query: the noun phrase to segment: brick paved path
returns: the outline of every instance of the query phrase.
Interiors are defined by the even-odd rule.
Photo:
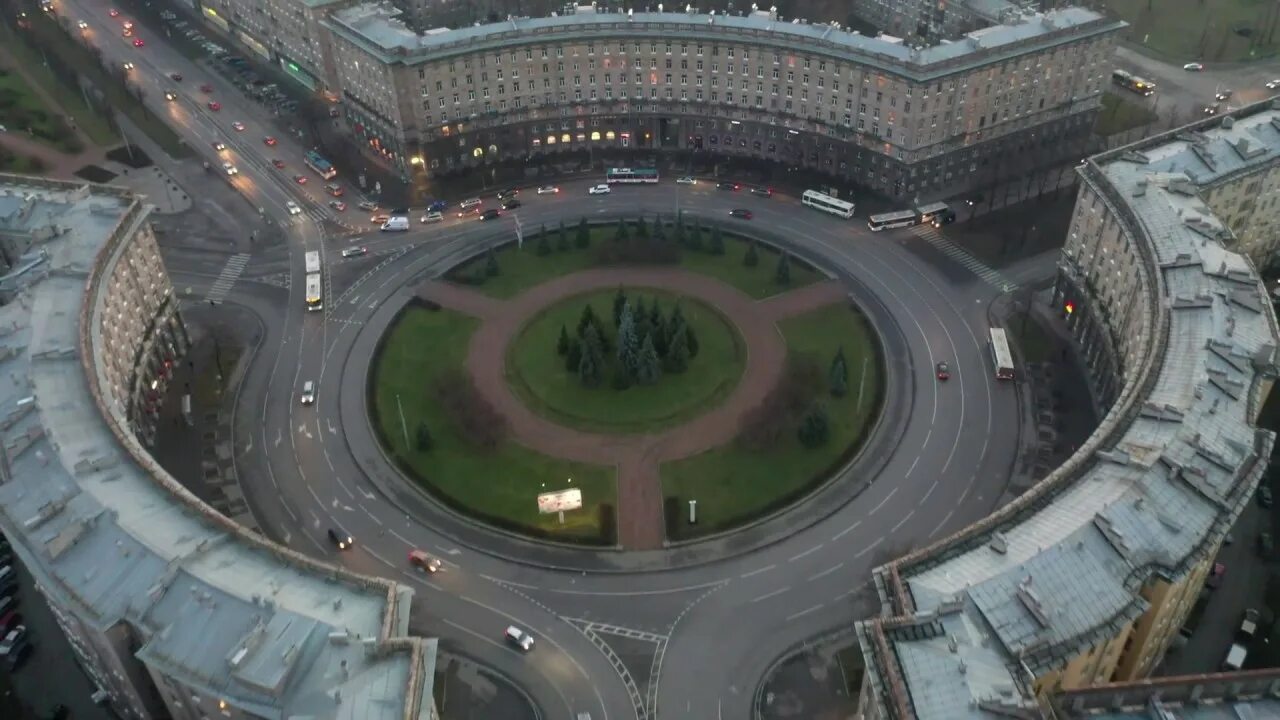
[[[845,299],[845,290],[836,282],[820,283],[758,301],[725,284],[703,275],[668,268],[610,268],[584,271],[554,279],[503,302],[472,289],[438,281],[428,281],[419,290],[419,295],[483,321],[470,342],[467,363],[481,394],[508,419],[514,440],[545,455],[617,468],[619,543],[628,550],[660,549],[665,533],[659,466],[663,462],[691,456],[731,441],[737,433],[740,415],[758,405],[779,380],[787,351],[776,322]],[[743,379],[723,403],[687,423],[655,434],[611,435],[571,429],[537,415],[512,393],[505,379],[506,351],[516,334],[537,312],[561,299],[594,290],[620,287],[655,288],[700,299],[716,307],[738,327],[748,353]]]

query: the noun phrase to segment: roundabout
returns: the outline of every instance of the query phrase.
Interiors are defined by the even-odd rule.
[[[852,456],[874,422],[879,406],[881,367],[879,347],[843,285],[756,243],[732,238],[757,256],[769,252],[784,266],[794,262],[812,275],[797,289],[775,276],[771,287],[754,281],[763,271],[725,253],[711,260],[686,248],[677,267],[634,265],[591,267],[544,279],[527,268],[545,264],[546,255],[486,252],[446,276],[473,277],[474,267],[498,266],[531,284],[512,295],[507,284],[497,298],[484,292],[483,282],[428,281],[420,284],[384,339],[370,378],[372,414],[385,449],[423,489],[455,510],[510,531],[550,540],[633,550],[656,550],[671,542],[728,530],[791,504]],[[536,512],[539,495],[565,491],[580,493],[581,507],[551,517]],[[449,461],[449,457],[467,453],[490,469]],[[690,500],[703,502],[703,521],[683,510]],[[647,352],[652,375],[645,378],[642,364]],[[406,329],[438,324],[436,332]],[[850,361],[857,364],[850,388]],[[449,448],[434,440],[441,433]]]

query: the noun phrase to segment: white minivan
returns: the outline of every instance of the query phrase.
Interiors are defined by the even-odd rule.
[[[395,216],[390,218],[382,224],[381,231],[386,232],[397,232],[409,230],[409,221],[408,217],[402,216]]]
[[[465,212],[481,205],[482,203],[482,199],[477,197],[464,200],[459,205],[460,211]]]

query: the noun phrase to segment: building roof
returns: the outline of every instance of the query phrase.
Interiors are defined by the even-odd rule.
[[[46,590],[101,631],[123,621],[139,629],[144,642],[138,656],[170,677],[265,718],[304,717],[361,720],[407,720],[432,701],[421,646],[391,637],[408,619],[397,617],[406,589],[389,582],[355,576],[255,538],[195,499],[153,462],[125,427],[123,410],[97,404],[82,359],[83,347],[101,348],[96,315],[80,313],[101,303],[107,284],[90,280],[92,272],[108,272],[132,237],[144,228],[149,211],[130,195],[115,188],[0,176],[0,234],[37,238],[35,246],[0,284],[18,296],[0,309],[0,374],[0,435],[4,448],[4,483],[0,485],[0,526]],[[94,345],[81,345],[81,322],[94,328]],[[97,386],[106,386],[99,370]]]
[[[1088,184],[1118,206],[1113,210],[1147,252],[1149,284],[1142,289],[1160,299],[1147,354],[1152,374],[1143,380],[1140,357],[1129,363],[1134,394],[1117,404],[1081,454],[1010,507],[946,541],[877,570],[879,588],[904,617],[861,624],[864,641],[883,631],[885,643],[863,642],[873,685],[885,698],[897,693],[920,718],[990,717],[989,708],[1028,702],[1032,695],[1028,682],[1112,636],[1148,609],[1139,589],[1153,574],[1177,581],[1223,538],[1254,491],[1275,437],[1254,425],[1265,377],[1273,374],[1278,334],[1275,315],[1257,274],[1247,258],[1231,250],[1232,235],[1199,198],[1199,191],[1228,175],[1275,163],[1280,152],[1280,110],[1258,106],[1092,158],[1082,172]],[[920,633],[918,627],[941,622],[944,632]],[[971,668],[997,669],[975,674]]]
[[[624,36],[774,46],[785,52],[811,52],[875,67],[916,80],[928,80],[1029,52],[1033,43],[1043,48],[1075,40],[1083,36],[1111,33],[1125,26],[1090,10],[1072,7],[1041,13],[1011,15],[1012,23],[977,29],[958,40],[924,48],[911,48],[897,39],[866,36],[834,25],[781,20],[767,12],[733,15],[663,12],[609,13],[586,7],[573,14],[536,18],[512,18],[502,22],[415,33],[399,18],[400,11],[388,3],[366,3],[331,12],[327,23],[337,33],[385,62],[412,64],[511,46],[568,42],[596,36],[612,38]]]

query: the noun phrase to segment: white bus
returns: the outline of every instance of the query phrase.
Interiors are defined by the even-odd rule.
[[[807,190],[803,193],[802,201],[804,205],[847,219],[852,217],[855,207],[854,203],[835,198],[814,190]]]
[[[306,274],[305,291],[306,289],[306,303],[308,311],[317,311],[323,309],[321,282],[321,275],[317,273]]]
[[[305,272],[308,274],[312,274],[319,273],[321,269],[320,258],[320,253],[317,251],[310,251],[305,253]]]
[[[955,213],[950,208],[948,204],[943,202],[936,202],[920,206],[916,208],[917,220],[920,224],[932,224],[936,225],[948,223],[955,220]],[[939,220],[943,222],[934,222]]]
[[[876,232],[889,229],[913,226],[918,223],[918,216],[915,210],[905,210],[869,216],[868,225],[869,229]]]
[[[1009,380],[1015,378],[1013,363],[1007,340],[1006,333],[1003,328],[991,328],[989,346],[995,371],[995,378],[1002,380]]]

